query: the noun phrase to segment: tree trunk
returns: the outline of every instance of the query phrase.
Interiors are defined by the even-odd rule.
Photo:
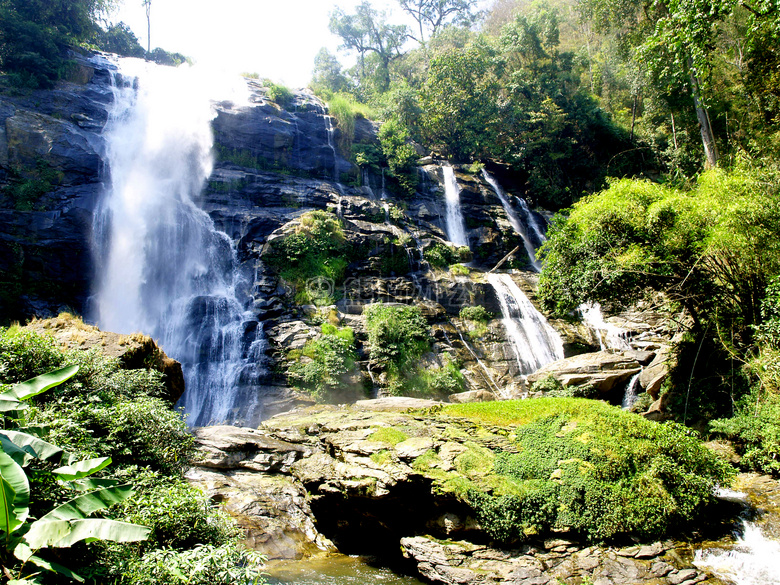
[[[719,155],[708,113],[701,100],[699,81],[691,67],[690,69],[691,61],[689,60],[690,75],[692,96],[693,98],[705,153],[706,159],[705,168],[713,168],[717,166]]]

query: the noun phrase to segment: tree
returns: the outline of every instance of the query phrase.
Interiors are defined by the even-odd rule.
[[[727,15],[731,14],[741,2],[734,0],[581,0],[580,7],[584,17],[594,22],[600,30],[613,29],[621,30],[621,36],[632,49],[636,60],[640,63],[645,63],[659,85],[668,89],[686,87],[692,99],[698,122],[707,168],[717,166],[719,154],[708,110],[706,97],[711,69],[711,61],[719,26]]]
[[[151,53],[151,31],[150,20],[151,0],[142,0],[142,4],[145,8],[146,15],[147,21],[147,53]]]
[[[421,123],[423,136],[429,143],[446,147],[454,156],[462,158],[479,157],[485,155],[489,146],[494,142],[496,127],[499,123],[497,102],[499,86],[493,68],[494,49],[485,43],[473,43],[462,50],[449,50],[432,58],[429,69],[429,75],[422,89],[420,104],[424,114]]]
[[[572,310],[587,300],[626,306],[651,291],[663,292],[673,302],[686,309],[699,332],[709,325],[712,331],[733,331],[735,341],[750,344],[753,325],[761,322],[761,302],[770,278],[780,272],[780,196],[775,185],[752,169],[738,169],[731,172],[715,169],[703,173],[692,190],[684,191],[645,181],[623,179],[612,183],[608,189],[576,203],[567,219],[559,216],[549,232],[550,239],[541,251],[546,263],[540,279],[540,297],[547,308],[561,314]]]
[[[468,26],[476,19],[476,15],[473,11],[479,0],[398,0],[402,9],[413,17],[418,24],[419,30],[419,38],[409,35],[421,44],[425,44],[425,30],[427,29],[429,38],[434,35],[443,26],[451,22]]]
[[[341,37],[343,43],[341,49],[353,50],[358,53],[361,78],[366,78],[366,57],[372,53],[378,59],[377,84],[380,91],[385,91],[389,88],[390,82],[389,66],[391,62],[399,58],[402,54],[401,50],[408,33],[407,27],[403,25],[391,25],[386,22],[387,14],[378,12],[372,8],[369,2],[364,1],[356,9],[356,14],[348,15],[338,8],[331,14],[329,26],[331,33]]]
[[[66,49],[88,40],[98,31],[97,20],[111,9],[115,0],[0,0],[0,69],[13,75],[18,83],[32,87],[51,87],[58,78]]]
[[[324,90],[336,93],[345,91],[349,85],[349,81],[342,71],[342,67],[335,55],[332,54],[323,46],[315,57],[313,74],[311,83],[311,87],[317,92]]]

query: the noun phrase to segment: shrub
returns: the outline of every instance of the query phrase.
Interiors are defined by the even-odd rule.
[[[369,337],[368,339],[372,364],[397,373],[409,366],[414,366],[416,361],[430,348],[430,337],[427,324],[419,308],[411,306],[395,306],[379,304],[365,306],[363,313],[366,323]]]
[[[336,301],[333,295],[334,287],[343,280],[348,263],[347,256],[348,248],[340,220],[333,214],[318,209],[302,215],[294,232],[279,241],[273,243],[273,248],[269,256],[269,262],[279,271],[282,278],[294,284],[297,290],[296,301],[303,304],[310,302],[319,305],[329,305]]]
[[[494,316],[481,305],[474,305],[472,306],[466,306],[462,308],[459,313],[459,318],[466,320],[483,323],[487,323]]]
[[[180,582],[190,585],[232,585],[239,583],[252,585],[266,582],[261,578],[264,557],[256,553],[244,549],[234,543],[218,545],[204,545],[183,551],[163,549],[154,550],[132,563],[123,573],[121,582],[136,585],[167,585]]]
[[[283,85],[275,83],[269,79],[264,79],[263,82],[265,86],[267,95],[270,100],[276,103],[283,108],[288,106],[292,101],[293,95],[289,88]]]
[[[459,258],[455,249],[440,242],[435,242],[423,250],[423,257],[433,268],[448,268],[450,265],[458,262]]]
[[[297,360],[288,367],[288,378],[293,385],[308,392],[319,401],[327,401],[336,397],[336,390],[348,389],[349,385],[346,376],[356,371],[357,354],[354,348],[354,334],[352,329],[348,327],[340,329],[330,323],[322,323],[322,337],[307,341],[299,355],[288,354],[288,358]],[[301,361],[305,357],[309,361]]]
[[[444,414],[469,418],[480,424],[518,425],[515,430],[517,452],[504,452],[496,454],[493,471],[496,477],[488,491],[477,476],[459,490],[476,511],[479,522],[494,539],[506,543],[521,540],[531,534],[568,529],[595,542],[623,537],[656,538],[687,525],[701,515],[713,498],[712,491],[716,484],[728,482],[734,471],[708,450],[685,428],[674,423],[658,424],[600,402],[573,398],[545,398],[532,400],[446,406]]]

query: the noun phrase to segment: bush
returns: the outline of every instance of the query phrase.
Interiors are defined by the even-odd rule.
[[[293,357],[297,360],[288,367],[288,377],[291,383],[300,389],[308,392],[319,401],[327,401],[338,397],[335,393],[339,390],[348,389],[349,383],[346,378],[350,374],[355,372],[357,355],[354,346],[354,332],[349,326],[342,329],[325,322],[322,326],[322,337],[307,341],[299,355],[288,355],[288,359]],[[305,357],[309,361],[302,361]]]
[[[494,316],[481,305],[474,305],[472,306],[466,306],[461,309],[459,315],[460,319],[483,323],[487,323]]]
[[[739,465],[745,470],[780,475],[780,399],[775,395],[762,393],[758,388],[741,400],[737,406],[735,415],[731,418],[711,420],[709,427],[712,432],[733,442],[734,446],[741,458]]]
[[[266,88],[266,93],[269,99],[285,109],[292,101],[293,95],[289,88],[281,84],[277,84],[269,79],[264,79],[263,82]]]
[[[279,271],[282,278],[294,284],[297,290],[296,301],[302,304],[313,303],[319,305],[329,305],[336,301],[333,295],[335,286],[343,280],[348,263],[347,256],[348,248],[340,220],[334,215],[328,212],[317,210],[303,214],[295,231],[280,241],[274,242],[268,261]]]
[[[408,367],[413,367],[422,355],[430,349],[430,337],[427,324],[419,308],[411,306],[393,306],[381,304],[373,304],[365,307],[363,313],[366,320],[371,361],[377,367],[398,373]]]
[[[451,265],[460,261],[459,255],[455,249],[445,244],[439,242],[435,242],[423,250],[423,257],[433,268],[447,268]]]
[[[476,511],[479,522],[493,538],[504,543],[522,540],[529,535],[554,530],[571,530],[592,541],[602,541],[631,536],[643,539],[655,539],[686,526],[699,517],[713,500],[713,487],[731,480],[733,470],[702,445],[688,430],[674,423],[658,424],[600,402],[573,398],[545,398],[533,400],[446,406],[444,414],[469,418],[481,424],[519,425],[515,431],[517,452],[502,452],[495,455],[493,488],[487,491],[475,475],[461,492]]]

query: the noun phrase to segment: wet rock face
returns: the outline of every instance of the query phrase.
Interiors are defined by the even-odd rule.
[[[36,91],[21,95],[0,94],[0,270],[5,276],[4,290],[0,295],[0,313],[5,319],[52,315],[67,307],[81,313],[85,306],[92,274],[90,247],[92,213],[101,189],[101,157],[104,147],[101,133],[112,98],[107,65],[99,65],[79,58],[80,83],[63,83],[52,91]]]

